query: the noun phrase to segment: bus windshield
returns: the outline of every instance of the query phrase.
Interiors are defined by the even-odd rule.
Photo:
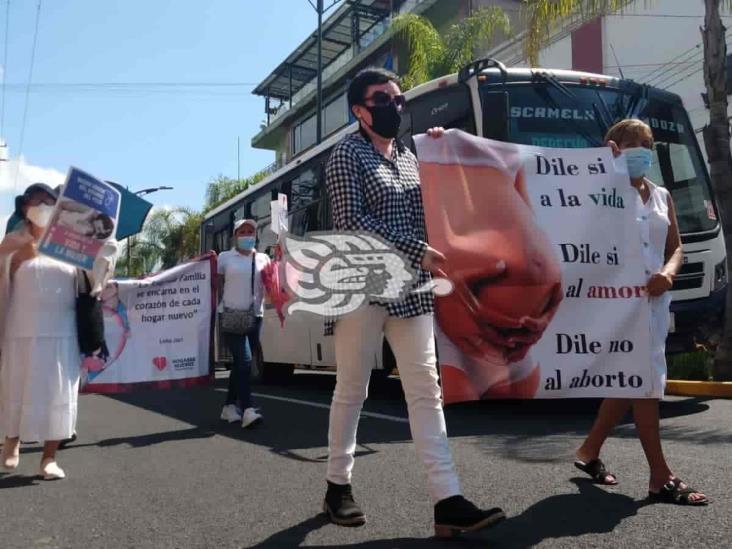
[[[529,84],[506,86],[509,99],[509,142],[548,147],[575,148],[603,146],[603,132],[613,121],[628,117],[641,118],[651,126],[655,139],[654,164],[648,176],[652,181],[669,189],[674,201],[681,233],[685,234],[712,230],[717,227],[717,216],[703,164],[694,133],[684,109],[668,102],[654,99],[641,99],[617,90],[571,85],[567,85],[564,91],[557,86]],[[488,94],[497,90],[485,85],[482,90],[484,105],[489,105]]]

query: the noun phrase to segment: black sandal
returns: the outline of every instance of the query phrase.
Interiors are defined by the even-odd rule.
[[[604,463],[598,458],[586,463],[582,461],[578,460],[574,462],[575,467],[586,473],[597,483],[604,485],[617,485],[618,483],[616,476],[607,470]],[[608,482],[607,480],[608,476],[613,478],[614,482]]]
[[[687,485],[685,488],[681,488],[683,481],[677,478],[670,481],[663,486],[660,491],[656,493],[649,491],[649,501],[661,503],[670,503],[679,505],[700,506],[708,505],[709,501],[707,497],[691,487]],[[689,499],[690,494],[701,494],[704,498],[693,500]]]

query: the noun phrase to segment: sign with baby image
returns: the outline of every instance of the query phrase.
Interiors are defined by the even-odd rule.
[[[113,238],[118,220],[121,200],[119,191],[112,186],[76,168],[71,167],[46,231],[39,244],[39,252],[82,269],[91,270],[105,243]]]
[[[114,280],[107,285],[102,293],[106,343],[110,354],[106,360],[98,357],[87,357],[82,364],[83,392],[100,393],[117,393],[139,388],[167,388],[208,383],[213,373],[211,346],[213,330],[215,254],[209,254],[144,279],[134,280]]]
[[[639,196],[631,186],[624,158],[615,159],[610,148],[564,149],[531,147],[478,138],[457,130],[448,130],[441,139],[416,137],[429,244],[446,255],[444,274],[455,287],[449,295],[436,296],[436,332],[445,403],[494,398],[659,397],[663,391],[663,376],[651,362],[650,299],[646,292],[646,279],[641,233],[637,220]]]

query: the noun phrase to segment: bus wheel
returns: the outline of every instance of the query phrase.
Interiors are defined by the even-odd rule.
[[[278,363],[263,363],[262,382],[266,384],[275,384],[279,385],[291,383],[294,372],[294,364]]]
[[[258,345],[256,350],[253,354],[252,368],[251,377],[252,381],[265,384],[286,384],[291,381],[294,371],[294,364],[266,362],[264,360],[261,345]]]

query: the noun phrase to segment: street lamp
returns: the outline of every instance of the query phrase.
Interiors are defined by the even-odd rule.
[[[142,196],[156,192],[162,190],[173,190],[173,187],[167,186],[159,186],[161,187],[156,187],[144,189],[134,192],[134,194],[138,196]],[[126,251],[127,259],[127,276],[130,277],[131,275],[131,248],[130,244],[132,235],[127,239]]]
[[[158,187],[150,188],[140,190],[133,193],[139,196],[143,196],[149,194],[162,190],[173,190],[173,187],[167,186],[162,186]]]

